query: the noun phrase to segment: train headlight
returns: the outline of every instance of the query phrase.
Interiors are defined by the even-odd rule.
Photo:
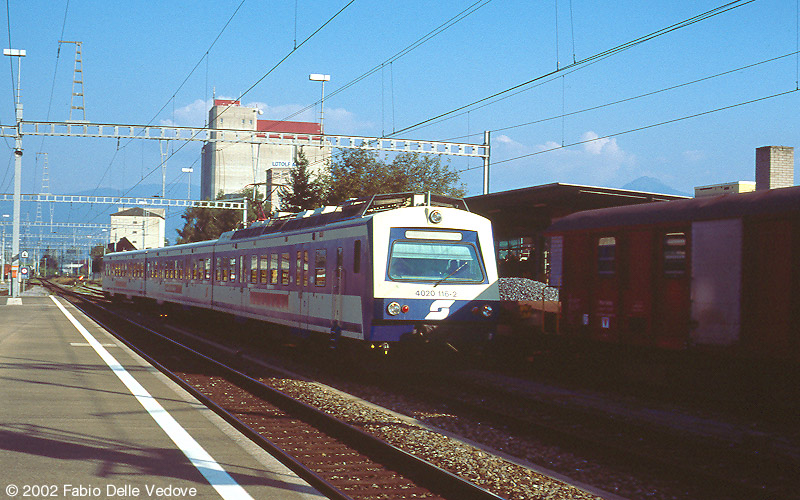
[[[479,307],[477,306],[472,309],[472,313],[476,315],[480,315],[486,318],[490,318],[493,313],[493,308],[490,304],[485,304]]]
[[[387,313],[392,316],[395,316],[401,313],[401,307],[399,303],[395,302],[392,302],[388,304],[387,309]]]
[[[440,211],[436,210],[435,210],[431,212],[430,213],[428,217],[429,221],[434,224],[438,224],[441,223],[442,219],[442,215]]]

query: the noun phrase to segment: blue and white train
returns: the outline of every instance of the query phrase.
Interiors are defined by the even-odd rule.
[[[153,249],[112,253],[105,256],[103,286],[106,296],[211,309],[290,327],[295,332],[328,334],[334,345],[343,337],[387,348],[391,343],[413,339],[442,340],[491,338],[495,328],[499,299],[496,262],[491,224],[487,219],[468,211],[464,200],[427,194],[401,193],[348,201],[344,204],[257,222],[247,228],[225,233],[217,240]]]

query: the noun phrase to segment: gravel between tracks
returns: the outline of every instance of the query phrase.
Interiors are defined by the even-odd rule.
[[[500,456],[500,452],[492,453],[456,436],[465,436],[470,439],[500,443],[510,448],[514,446],[509,437],[500,435],[487,435],[495,432],[490,428],[477,429],[470,425],[465,429],[454,416],[433,411],[420,413],[419,409],[403,411],[404,402],[400,400],[381,402],[394,410],[415,415],[418,419],[395,413],[321,384],[290,379],[279,378],[268,380],[273,386],[350,424],[378,436],[401,449],[424,458],[438,466],[471,480],[476,484],[505,498],[512,499],[572,499],[623,498],[608,494],[593,494],[539,473],[524,465],[522,460],[514,462]],[[451,425],[440,426],[448,420]],[[434,429],[428,426],[428,422],[438,428]],[[441,434],[442,429],[449,435]]]

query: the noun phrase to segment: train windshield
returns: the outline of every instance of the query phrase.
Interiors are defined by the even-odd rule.
[[[437,241],[407,241],[399,240],[392,243],[389,265],[388,277],[393,280],[404,281],[433,281],[437,283],[454,282],[465,283],[463,282],[479,283],[484,281],[484,272],[475,246],[469,243],[461,242]]]

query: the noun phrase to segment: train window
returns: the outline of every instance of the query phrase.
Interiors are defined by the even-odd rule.
[[[281,254],[281,285],[288,285],[290,282],[290,254],[287,252]]]
[[[615,270],[615,253],[616,241],[615,237],[601,237],[598,241],[598,274],[603,275],[613,275]]]
[[[420,240],[410,241],[399,240],[392,243],[389,259],[389,268],[388,275],[390,279],[404,281],[426,281],[483,282],[484,276],[479,256],[476,248],[473,244],[444,241],[424,241]]]
[[[210,281],[211,277],[211,270],[212,260],[210,259],[206,259],[205,262],[205,279]]]
[[[314,282],[317,287],[324,287],[326,284],[326,277],[327,255],[326,249],[317,249],[315,252],[315,267]]]
[[[258,265],[258,255],[252,255],[250,259],[250,284],[254,284],[258,283],[259,272]]]
[[[302,281],[302,252],[297,250],[296,255],[296,267],[295,284],[300,286]]]
[[[232,282],[236,282],[237,280],[237,276],[238,258],[230,258],[229,261],[230,277],[230,281]]]
[[[214,272],[215,277],[214,280],[217,281],[222,281],[221,264],[221,259],[219,256],[216,260],[215,273]]]
[[[278,272],[279,274],[278,265],[279,265],[278,258],[278,254],[272,253],[270,256],[269,271],[270,269],[270,284],[278,284]]]
[[[308,286],[309,270],[309,263],[308,250],[303,251],[303,286]]]
[[[353,272],[357,274],[360,272],[361,256],[361,240],[355,240],[354,245],[354,261]]]
[[[260,284],[268,284],[269,267],[268,256],[264,255],[260,255]]]
[[[685,274],[686,270],[686,237],[685,233],[669,233],[664,236],[663,244],[664,260],[664,272],[666,276],[681,276]]]
[[[341,283],[341,279],[343,267],[343,250],[342,246],[337,248],[336,263],[336,271],[335,280],[334,286],[338,287]]]

